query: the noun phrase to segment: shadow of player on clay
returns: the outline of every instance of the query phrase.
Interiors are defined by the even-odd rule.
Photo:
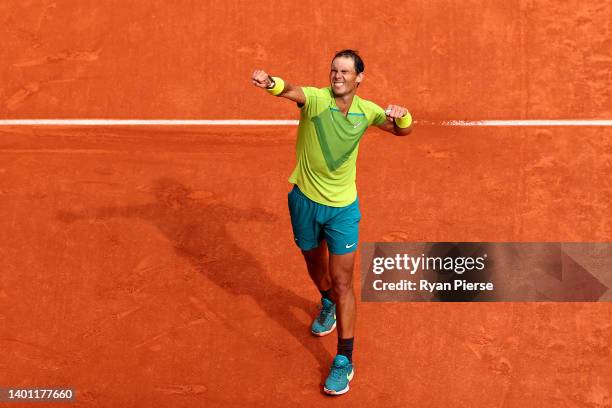
[[[226,222],[255,221],[270,223],[277,217],[261,209],[241,209],[233,208],[207,200],[197,200],[192,198],[192,190],[171,178],[160,178],[153,183],[152,192],[156,198],[155,203],[132,206],[103,207],[78,213],[61,211],[57,217],[64,222],[72,222],[80,219],[135,218],[142,219],[154,225],[173,243],[176,253],[187,259],[196,270],[216,285],[231,294],[236,296],[243,295],[251,297],[266,315],[289,333],[316,358],[322,371],[327,370],[331,356],[325,349],[321,341],[311,336],[308,328],[292,313],[292,309],[302,309],[311,315],[315,308],[313,302],[301,297],[274,282],[265,272],[255,257],[234,242],[226,227]],[[241,316],[231,316],[232,308],[227,306],[224,311],[227,325],[237,331]]]

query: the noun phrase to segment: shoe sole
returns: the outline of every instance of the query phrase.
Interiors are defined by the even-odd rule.
[[[334,323],[330,330],[323,332],[315,332],[311,330],[311,332],[314,336],[321,337],[325,336],[329,334],[335,330],[336,326],[336,322],[334,322]]]
[[[345,389],[339,391],[331,390],[327,389],[324,385],[324,392],[329,395],[333,395],[336,396],[344,394],[348,392],[350,387],[349,386],[350,381],[353,379],[354,375],[354,368],[348,378],[348,382],[346,388],[343,388]]]

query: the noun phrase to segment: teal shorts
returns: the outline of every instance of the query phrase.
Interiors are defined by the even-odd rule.
[[[317,203],[305,196],[295,184],[288,196],[288,202],[295,242],[300,249],[307,251],[318,247],[322,240],[326,240],[330,252],[337,255],[353,252],[358,248],[358,229],[361,216],[358,199],[348,206],[342,207],[333,207]]]

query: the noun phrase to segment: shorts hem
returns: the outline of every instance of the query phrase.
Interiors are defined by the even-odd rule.
[[[330,248],[328,242],[328,249],[331,254],[338,255],[342,255],[351,253],[357,251],[358,247],[358,245],[356,245],[353,247],[349,249],[342,248],[341,250],[337,251],[332,250],[331,246]]]
[[[301,245],[296,242],[296,245],[300,250],[305,251],[309,251],[319,247],[320,246],[322,241],[316,244],[312,245],[311,245],[306,249],[301,246]]]

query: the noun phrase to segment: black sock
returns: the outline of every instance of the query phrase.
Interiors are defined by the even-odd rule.
[[[354,341],[354,337],[346,339],[338,338],[337,353],[339,355],[343,355],[347,357],[350,363],[351,362],[352,364],[352,354]]]
[[[331,293],[331,289],[330,289],[323,291],[324,290],[320,290],[321,296],[326,299],[332,302],[333,302],[330,295]]]

